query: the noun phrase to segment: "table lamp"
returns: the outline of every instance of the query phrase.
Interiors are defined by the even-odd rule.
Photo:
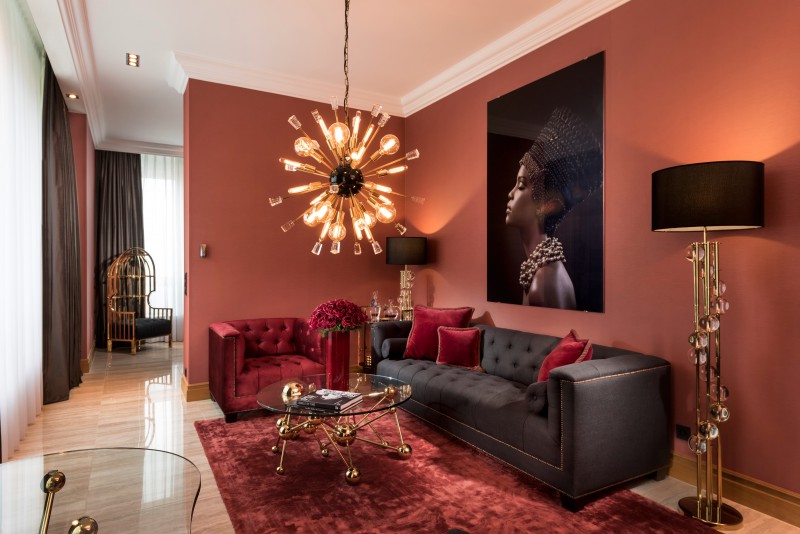
[[[689,439],[689,448],[696,454],[697,476],[697,491],[695,496],[680,499],[679,506],[685,514],[711,525],[735,525],[742,522],[741,512],[723,502],[722,479],[721,424],[729,419],[730,412],[725,403],[730,393],[722,382],[720,317],[729,309],[729,304],[723,295],[727,286],[719,278],[719,243],[707,241],[708,230],[738,230],[764,227],[764,163],[749,161],[719,161],[675,166],[652,173],[652,230],[660,232],[680,232],[703,231],[703,240],[690,245],[685,256],[692,263],[694,294],[694,331],[689,334],[689,357],[695,368],[696,421],[693,435]]]
[[[414,273],[408,270],[408,265],[425,265],[427,261],[427,238],[423,237],[386,237],[386,264],[395,265],[403,265],[405,269],[401,271],[400,293],[399,302],[401,320],[411,320],[413,316],[413,302],[411,296],[411,291],[414,279]]]

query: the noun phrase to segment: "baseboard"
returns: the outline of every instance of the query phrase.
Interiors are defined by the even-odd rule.
[[[207,382],[202,383],[188,384],[186,377],[183,375],[181,387],[184,399],[186,402],[190,402],[202,400],[207,400],[211,398],[209,386]]]
[[[86,359],[80,359],[80,366],[82,373],[87,373],[90,371],[92,362],[94,358],[96,345],[94,340],[93,340]]]
[[[730,500],[758,511],[790,524],[800,527],[800,494],[774,486],[728,470],[723,468],[723,502]],[[695,459],[673,453],[669,475],[694,486],[697,479]]]

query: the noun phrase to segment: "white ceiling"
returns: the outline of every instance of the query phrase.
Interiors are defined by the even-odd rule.
[[[71,111],[86,113],[97,149],[181,155],[183,142],[182,95],[189,77],[326,102],[334,95],[343,100],[344,0],[26,0],[62,90],[79,94],[81,100],[67,102]],[[406,116],[629,0],[351,0],[349,51],[350,106],[366,110],[378,102],[392,115]],[[132,68],[125,64],[126,51],[141,54],[141,68]]]

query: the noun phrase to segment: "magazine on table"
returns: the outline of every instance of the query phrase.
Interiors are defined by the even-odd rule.
[[[320,389],[300,397],[294,402],[298,407],[305,408],[320,408],[335,411],[343,411],[361,402],[362,398],[362,393],[354,392],[326,389]]]

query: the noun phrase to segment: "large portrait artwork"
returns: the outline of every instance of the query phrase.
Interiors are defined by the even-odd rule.
[[[487,300],[494,302],[596,312],[604,311],[603,262],[603,192],[604,56],[601,52],[500,97],[488,103],[487,164]]]

